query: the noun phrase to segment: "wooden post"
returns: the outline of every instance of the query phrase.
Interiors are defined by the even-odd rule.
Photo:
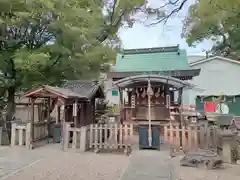
[[[72,148],[75,149],[76,149],[77,145],[77,141],[78,137],[77,139],[78,132],[76,131],[76,127],[74,128],[70,128],[73,129],[73,133],[72,142]]]
[[[114,134],[113,129],[113,124],[111,124],[109,125],[110,135],[108,143],[108,147],[112,148],[113,142],[112,140],[113,136],[113,132]]]
[[[173,146],[174,143],[173,138],[173,132],[174,130],[172,124],[170,124],[170,146]]]
[[[130,124],[130,137],[133,137],[133,124]]]
[[[63,130],[64,128],[63,133],[63,149],[65,152],[68,148],[69,140],[69,133],[70,125],[69,124],[65,122],[63,125],[64,126]]]
[[[25,135],[26,139],[25,142],[26,148],[30,149],[31,139],[31,123],[27,123],[26,128],[26,137]]]
[[[216,149],[218,145],[218,139],[216,127],[214,127],[213,130],[213,148],[215,148]]]
[[[107,142],[108,140],[108,136],[107,138],[108,134],[108,126],[109,125],[105,124],[104,129],[104,148],[107,148],[108,146]]]
[[[86,147],[87,143],[87,126],[83,126],[79,129],[81,129],[80,132],[80,150],[81,152],[85,152],[87,149],[87,145]]]
[[[168,142],[168,129],[167,125],[164,125],[164,144],[167,144]]]
[[[194,137],[195,145],[195,150],[198,150],[198,127],[196,124],[195,127]]]
[[[92,148],[93,142],[93,132],[94,134],[93,129],[93,124],[91,124],[90,127],[90,134],[89,147]]]
[[[34,120],[35,116],[34,118],[35,106],[34,107],[35,98],[31,98],[31,143],[29,147],[31,149],[35,148],[34,147],[34,137],[35,139],[34,134],[34,125],[35,127],[34,123],[35,124]]]
[[[60,113],[61,109],[59,105],[56,105],[56,123],[57,125],[60,121]]]
[[[60,107],[62,115],[61,124],[61,143],[63,148],[64,144],[63,146],[64,142],[63,143],[64,140],[63,135],[64,137],[64,133],[65,129],[64,131],[65,126],[64,128],[65,118],[65,105],[63,105]]]
[[[211,134],[210,132],[211,130],[209,127],[205,130],[207,130],[206,135],[206,139],[205,143],[206,141],[205,148],[209,148],[210,144],[210,140],[211,136],[210,138]]]
[[[50,131],[51,133],[51,126],[50,122],[51,124],[50,118],[51,110],[50,112],[51,105],[50,98],[48,98],[47,101],[47,122],[48,126],[47,124],[48,130],[48,138],[50,138],[51,134]],[[48,140],[49,143],[49,139]]]
[[[205,139],[205,127],[202,127],[201,125],[200,130],[200,146],[203,150],[205,147],[204,148]]]
[[[127,150],[128,144],[128,128],[126,123],[124,126],[124,128],[125,142],[124,141],[125,149],[126,150]]]
[[[120,125],[120,130],[119,132],[120,134],[119,138],[120,148],[124,147],[123,146],[123,127],[121,123]]]
[[[82,102],[81,101],[80,108],[80,124],[83,125],[84,125],[85,117],[85,113],[84,108],[85,110],[85,104]],[[91,122],[91,124],[92,124],[92,123]]]
[[[123,122],[123,118],[125,121],[125,118],[123,117],[125,117],[123,113],[125,112],[122,111],[124,106],[122,98],[122,93],[120,88],[118,89],[119,93],[119,101],[120,105],[119,106],[121,110],[120,113],[120,120],[122,124]]]
[[[186,149],[186,138],[185,134],[186,132],[184,124],[182,127],[182,147],[185,152]]]
[[[74,127],[77,127],[77,103],[76,100],[73,104],[73,113],[74,123]]]
[[[11,147],[14,147],[16,142],[16,128],[17,124],[15,123],[12,124],[11,135]]]
[[[94,131],[94,136],[95,134],[94,141],[94,148],[97,149],[98,149],[97,145],[98,147],[98,124],[95,124]]]
[[[180,142],[179,133],[180,133],[179,129],[179,125],[177,125],[176,128],[176,150],[179,151],[180,149]]]
[[[22,146],[23,144],[23,131],[24,129],[22,127],[17,130],[19,131],[18,136],[19,146]]]
[[[116,122],[114,129],[114,139],[115,137],[116,148],[118,148],[118,127]]]
[[[193,127],[189,126],[188,129],[188,150],[191,150],[192,146],[192,129],[191,128]]]
[[[100,133],[99,144],[100,142],[99,147],[100,148],[102,148],[103,144],[102,139],[103,141],[103,136],[102,138],[103,132],[103,125],[101,123],[99,128],[100,132],[99,135]]]

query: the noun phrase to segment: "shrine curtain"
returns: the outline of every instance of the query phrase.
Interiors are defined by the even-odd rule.
[[[216,103],[214,102],[205,102],[205,112],[216,112]]]

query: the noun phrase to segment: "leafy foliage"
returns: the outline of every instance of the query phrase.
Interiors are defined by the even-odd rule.
[[[103,46],[100,42],[96,40],[99,25],[98,21],[101,10],[97,10],[93,13],[86,10],[86,5],[93,7],[97,4],[90,4],[86,2],[70,0],[66,1],[58,1],[54,0],[42,1],[29,1],[27,4],[25,0],[0,1],[1,7],[4,7],[4,12],[1,13],[1,49],[1,63],[0,67],[4,79],[8,79],[12,81],[7,83],[9,86],[30,87],[34,85],[45,83],[52,84],[60,84],[62,79],[76,78],[83,75],[83,70],[90,68],[89,63],[90,59],[85,54],[95,47],[99,47],[98,52],[102,48],[106,54],[106,49],[111,52],[111,49]],[[108,61],[98,56],[96,57],[91,56],[92,60],[98,58],[99,63]],[[95,68],[92,72],[97,72]]]
[[[95,77],[99,74],[101,64],[104,64],[115,57],[115,52],[109,45],[105,45],[97,39],[100,33],[99,27],[103,24],[102,10],[99,3],[93,1],[81,0],[33,0],[29,1],[21,0],[1,0],[0,3],[0,66],[1,94],[3,98],[1,102],[7,101],[7,120],[11,120],[14,110],[14,95],[16,91],[24,91],[38,85],[45,84],[57,85],[61,84],[64,79],[77,79],[81,77],[86,77],[90,76]]]
[[[239,27],[240,23],[239,17],[240,15],[240,2],[232,0],[228,1],[222,0],[201,0],[196,3],[189,8],[188,15],[185,20],[183,29],[182,36],[187,39],[188,44],[192,46],[197,43],[201,42],[205,39],[212,39],[215,43],[212,50],[216,54],[220,53],[226,56],[234,56],[236,57],[239,52],[240,48],[238,40],[239,39],[238,34],[240,31]]]
[[[147,14],[153,11],[146,5],[147,1],[143,0],[133,0],[129,1],[121,0],[0,0],[0,77],[0,91],[3,104],[7,101],[7,120],[11,120],[14,110],[14,95],[16,91],[25,91],[36,86],[43,84],[57,85],[61,84],[63,80],[70,79],[75,79],[91,77],[97,77],[102,69],[107,70],[109,63],[113,62],[115,58],[115,49],[119,47],[120,42],[117,36],[118,29],[122,26],[126,24],[131,28],[135,20],[134,14],[142,11]]]
[[[169,18],[172,13],[167,16],[163,13],[164,6],[157,8],[150,8],[146,0],[133,0],[129,1],[121,0],[0,0],[0,88],[1,102],[7,102],[7,120],[11,120],[14,110],[14,95],[16,91],[25,91],[36,86],[43,84],[58,85],[67,79],[75,79],[91,77],[97,77],[102,69],[107,70],[109,63],[114,62],[115,56],[115,49],[119,48],[120,41],[117,36],[118,29],[122,26],[127,24],[131,28],[136,20],[135,13],[143,12],[147,15],[156,14],[159,21]],[[172,12],[175,13],[179,11],[187,0],[177,0],[173,2],[170,0],[166,0],[166,5],[172,5],[178,7]]]

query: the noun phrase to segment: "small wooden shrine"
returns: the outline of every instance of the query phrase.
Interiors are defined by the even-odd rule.
[[[152,124],[158,125],[167,123],[171,120],[173,122],[180,122],[181,117],[178,109],[181,105],[182,101],[182,92],[184,87],[192,87],[191,84],[178,79],[167,76],[155,75],[141,75],[137,76],[133,76],[121,79],[115,82],[114,81],[114,85],[119,88],[120,94],[120,98],[122,110],[121,118],[122,122],[145,124],[149,123],[149,118]]]
[[[35,135],[34,128],[36,123],[35,110],[35,103],[36,99],[42,99],[47,102],[46,105],[47,114],[43,121],[47,121],[48,127],[48,136],[51,136],[51,119],[51,113],[55,107],[57,113],[56,120],[56,124],[62,125],[64,121],[65,122],[69,122],[73,127],[78,127],[91,124],[94,122],[95,110],[95,98],[104,98],[104,93],[101,85],[96,82],[91,81],[87,80],[86,81],[80,80],[74,80],[72,81],[68,81],[61,87],[55,87],[47,85],[42,86],[34,90],[28,92],[23,96],[30,98],[31,104],[31,133],[32,143],[33,145]]]
[[[133,122],[139,124],[148,124],[150,119],[153,124],[167,123],[171,120],[174,122],[180,122],[181,116],[178,111],[180,106],[182,105],[182,97],[183,87],[191,88],[194,86],[185,80],[193,79],[191,78],[199,75],[201,69],[190,69],[188,63],[186,53],[184,50],[180,50],[178,46],[171,47],[154,48],[144,49],[139,49],[125,50],[117,55],[117,59],[114,71],[113,71],[108,74],[108,78],[112,79],[113,81],[114,88],[118,90],[119,92],[121,108],[122,108],[121,117],[122,122]]]

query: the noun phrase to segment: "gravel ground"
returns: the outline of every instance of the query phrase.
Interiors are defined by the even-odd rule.
[[[175,167],[171,164],[171,160],[169,157],[169,153],[166,151],[148,150],[140,150],[142,151],[137,151],[132,155],[130,163],[121,180],[148,180],[146,179],[153,180],[163,180],[174,179],[176,178]]]
[[[234,180],[239,180],[240,176],[239,165],[224,165],[225,168],[220,170],[209,170],[184,167],[180,167],[179,164],[180,157],[178,157],[171,159],[167,156],[170,154],[166,151],[138,150],[133,151],[130,157],[120,154],[103,153],[97,154],[90,152],[81,153],[71,152],[62,152],[59,146],[53,145],[50,145],[30,151],[22,148],[15,149],[7,148],[0,150],[0,180],[57,180],[69,180],[67,179],[76,180],[144,180],[148,179],[153,180],[172,180],[176,179],[187,180],[225,180],[229,179]]]
[[[24,148],[17,148],[1,147],[0,150],[0,179],[2,178],[8,174],[10,174],[32,163],[37,161],[44,157],[40,154],[42,153],[36,153],[32,151],[30,152],[28,151]]]
[[[173,159],[172,160],[172,164],[174,164],[178,179],[185,180],[240,180],[240,173],[239,168],[240,170],[240,165],[236,165],[224,164],[222,169],[210,170],[209,170],[202,168],[198,168],[184,167],[180,166],[180,158],[182,157],[177,157]]]
[[[40,157],[37,162],[35,161],[27,167],[23,169],[15,174],[10,174],[12,175],[7,177],[4,179],[11,180],[17,180],[21,179],[28,180],[90,180],[116,180],[120,178],[122,172],[129,162],[129,157],[123,155],[105,154],[96,154],[89,152],[84,153],[68,152],[63,152],[60,150],[55,149],[55,151],[50,149],[48,156],[42,159]],[[36,149],[35,152],[39,151],[39,153],[42,154],[43,152],[40,153],[40,151],[45,151],[47,154],[46,149]]]

